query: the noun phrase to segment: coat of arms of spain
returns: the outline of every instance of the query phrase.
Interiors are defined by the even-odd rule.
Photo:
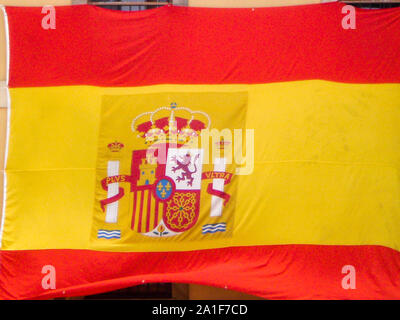
[[[235,195],[237,180],[235,173],[236,166],[232,157],[233,136],[229,132],[233,125],[243,127],[246,113],[246,96],[242,93],[232,93],[238,100],[231,97],[226,101],[223,94],[180,94],[135,95],[131,96],[107,96],[103,98],[102,114],[98,150],[95,213],[91,239],[93,245],[103,247],[111,242],[125,246],[145,241],[160,241],[198,240],[231,236],[234,221]],[[215,106],[215,96],[224,104]],[[201,101],[208,104],[205,108],[199,105]],[[235,102],[235,106],[227,105],[229,101]]]

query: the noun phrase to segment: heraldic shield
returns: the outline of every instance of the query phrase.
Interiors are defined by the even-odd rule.
[[[167,144],[160,147],[167,152],[167,160],[165,164],[159,164],[156,158],[150,159],[146,157],[147,150],[133,151],[132,161],[131,184],[131,192],[133,193],[132,220],[131,228],[137,232],[142,233],[147,236],[172,236],[188,230],[196,224],[199,216],[201,184],[203,154],[201,149],[171,148]]]
[[[227,238],[232,236],[236,201],[237,180],[234,175],[237,166],[227,157],[232,151],[233,140],[231,136],[210,136],[208,143],[203,143],[202,134],[215,130],[244,128],[247,102],[247,93],[238,92],[232,93],[181,93],[165,94],[161,93],[124,96],[107,96],[103,98],[101,123],[99,133],[98,155],[96,169],[96,193],[91,238],[92,248],[130,250],[138,243],[157,241],[180,241]],[[213,148],[218,151],[214,156]]]

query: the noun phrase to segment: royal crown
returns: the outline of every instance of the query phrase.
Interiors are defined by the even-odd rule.
[[[119,142],[115,141],[116,142],[113,142],[107,145],[107,146],[111,152],[119,152],[124,146],[125,145]]]
[[[209,115],[201,111],[194,111],[185,107],[178,107],[176,103],[171,103],[171,105],[167,107],[161,107],[152,112],[146,112],[139,115],[132,121],[132,131],[138,133],[138,137],[145,139],[145,143],[149,145],[161,143],[174,143],[178,145],[186,144],[200,135],[201,130],[210,128],[211,121]]]

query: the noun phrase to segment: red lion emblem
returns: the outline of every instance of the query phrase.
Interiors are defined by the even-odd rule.
[[[189,168],[189,167],[192,163],[192,156],[189,152],[185,156],[178,160],[176,156],[175,155],[172,159],[177,165],[178,166],[172,167],[172,172],[175,172],[174,173],[178,170],[182,170],[181,175],[176,178],[176,181],[180,182],[181,181],[186,181],[187,179],[187,184],[188,186],[192,186],[194,179],[193,174],[195,174],[196,173],[198,169],[196,163],[200,156],[200,154],[197,154],[193,160],[194,169],[192,172]]]

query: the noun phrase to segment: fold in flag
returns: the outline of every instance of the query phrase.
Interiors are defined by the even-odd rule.
[[[86,5],[56,8],[56,29],[43,29],[41,8],[5,7],[9,56],[9,95],[6,161],[1,237],[0,297],[4,299],[46,298],[92,294],[150,282],[194,283],[231,289],[271,299],[369,299],[400,298],[400,58],[400,9],[368,10],[356,9],[356,29],[343,29],[343,4],[335,2],[317,5],[247,9],[216,9],[167,6],[140,12],[117,12]]]

